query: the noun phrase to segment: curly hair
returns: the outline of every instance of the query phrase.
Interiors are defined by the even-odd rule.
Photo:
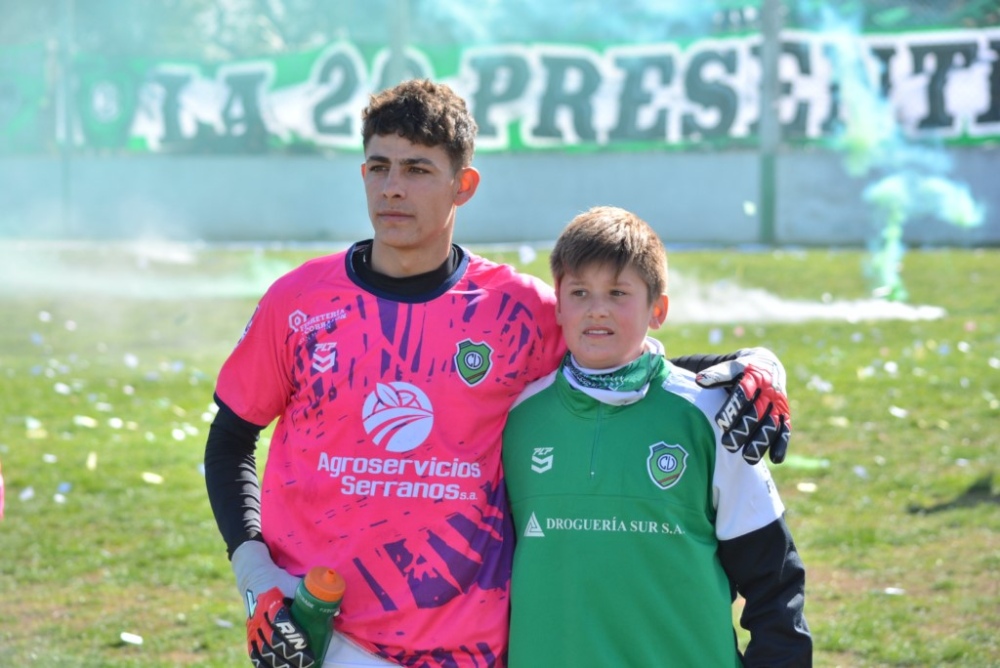
[[[465,101],[448,86],[425,79],[416,79],[406,81],[371,96],[368,107],[363,111],[363,143],[366,149],[371,137],[395,134],[414,143],[426,146],[442,146],[446,151],[455,170],[469,166],[472,160],[477,124],[469,112]]]

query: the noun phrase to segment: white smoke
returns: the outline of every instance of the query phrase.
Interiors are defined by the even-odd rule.
[[[755,324],[760,323],[797,323],[809,321],[826,321],[857,322],[880,320],[929,320],[941,318],[947,313],[944,309],[936,306],[918,306],[878,299],[836,300],[826,295],[816,301],[783,299],[763,289],[743,287],[728,281],[720,281],[708,284],[692,281],[672,270],[670,278],[671,293],[667,323]]]
[[[83,243],[41,244],[21,242],[0,245],[0,293],[7,295],[55,295],[66,297],[115,298],[153,300],[254,299],[260,297],[273,281],[294,267],[294,263],[275,258],[263,244],[240,248],[239,261],[224,271],[217,269],[217,246],[210,249],[205,245],[150,241],[116,245]],[[944,317],[945,309],[934,306],[917,306],[877,299],[835,300],[825,295],[816,300],[788,300],[762,289],[742,286],[727,280],[704,283],[671,270],[669,322],[676,323],[746,324],[757,323],[793,323],[820,320],[854,322],[874,320],[926,320]],[[533,259],[535,250],[525,247],[519,250],[521,262]],[[338,249],[317,246],[315,256]]]

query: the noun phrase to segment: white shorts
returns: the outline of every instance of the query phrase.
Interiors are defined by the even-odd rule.
[[[360,668],[398,666],[398,664],[387,661],[365,650],[339,633],[333,633],[321,668]]]

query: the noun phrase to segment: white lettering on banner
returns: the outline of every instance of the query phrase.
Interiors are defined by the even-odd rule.
[[[436,77],[430,57],[410,48],[411,64],[424,70],[414,75],[441,79],[469,100],[480,129],[476,140],[479,150],[507,150],[517,145],[528,149],[573,146],[690,144],[752,137],[759,114],[759,35],[699,40],[682,49],[675,43],[619,45],[600,50],[585,44],[493,44],[461,50],[458,72],[453,78]],[[319,54],[307,80],[275,86],[290,78],[279,71],[282,61],[252,61],[218,69],[213,77],[204,77],[197,67],[158,64],[150,71],[138,97],[149,102],[139,106],[130,127],[152,152],[197,144],[200,138],[253,139],[255,133],[279,142],[297,137],[321,146],[362,150],[358,119],[371,91],[381,79],[385,52],[375,56],[371,72],[357,48],[344,41]],[[906,134],[916,137],[964,137],[983,140],[1000,135],[1000,28],[850,35],[863,55],[865,75],[871,87],[882,92]],[[782,33],[779,62],[781,93],[779,112],[784,138],[817,140],[834,135],[846,112],[838,99],[836,47],[846,36],[834,33],[787,30]],[[233,99],[243,100],[237,115]],[[520,130],[520,137],[510,137],[512,127]]]

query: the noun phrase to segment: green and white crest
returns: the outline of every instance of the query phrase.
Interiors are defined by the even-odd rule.
[[[458,344],[455,359],[456,367],[461,377],[469,386],[473,386],[480,382],[487,374],[492,364],[492,350],[487,344],[466,339]]]
[[[673,486],[679,481],[686,469],[686,462],[688,454],[682,446],[676,444],[670,445],[660,442],[650,446],[650,453],[647,463],[647,468],[652,481],[659,487],[664,490]]]

